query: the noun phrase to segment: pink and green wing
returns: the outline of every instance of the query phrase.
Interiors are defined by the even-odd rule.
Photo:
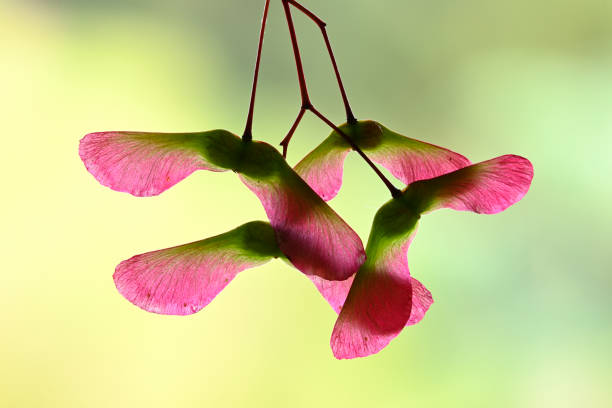
[[[373,121],[363,121],[353,125],[346,124],[340,127],[371,159],[385,167],[396,177],[407,185],[415,181],[439,176],[466,166],[470,164],[469,160],[463,156],[444,148],[409,138],[394,132]],[[294,167],[296,171],[325,201],[329,201],[336,196],[342,185],[343,169],[345,158],[352,148],[335,130],[330,136]]]
[[[422,213],[444,208],[490,214],[502,211],[520,200],[527,193],[533,177],[533,168],[528,160],[519,156],[507,155],[469,166],[435,178],[414,182],[406,188],[401,197],[389,201],[377,212],[366,250],[367,260],[357,274],[335,325],[331,340],[332,349],[336,358],[351,358],[367,356],[382,350],[404,327],[422,319],[432,301],[430,292],[421,285],[417,286],[410,278],[406,255],[418,221]],[[340,304],[335,294],[327,287],[323,287],[322,293],[331,297],[332,306]]]
[[[379,163],[405,184],[408,185],[416,181],[440,176],[464,167],[470,165],[470,161],[466,157],[445,148],[406,137],[390,130],[379,124],[382,131],[381,142],[374,147],[365,150],[373,161]]]
[[[388,345],[390,341],[398,335],[405,326],[419,322],[433,301],[428,291],[421,285],[414,287],[407,260],[407,252],[416,231],[419,215],[406,210],[402,202],[394,199],[380,209],[376,214],[366,250],[367,260],[357,273],[334,327],[330,342],[334,356],[339,359],[347,359],[366,356],[377,353]],[[415,293],[418,297],[413,299]]]
[[[420,212],[428,212],[441,208],[449,208],[461,211],[469,211],[486,214],[493,214],[503,211],[523,198],[528,191],[533,178],[533,167],[529,160],[515,155],[505,155],[490,160],[475,164],[434,179],[420,181],[409,186],[404,193],[404,198],[412,203],[413,208],[418,208]]]
[[[276,233],[279,247],[295,267],[307,275],[320,277],[327,280],[343,281],[355,274],[366,258],[361,239],[342,218],[317,195],[286,163],[276,149],[264,143],[254,142],[244,151],[244,166],[238,169],[241,179],[246,186],[258,196]]]
[[[242,142],[239,137],[222,129],[208,132],[181,134],[171,134],[128,132],[107,132],[90,134],[81,139],[80,154],[88,170],[104,185],[139,196],[147,196],[159,194],[198,169],[217,171],[232,170],[240,174],[243,181],[259,197],[278,236],[280,248],[298,269],[309,275],[317,275],[334,280],[344,280],[355,273],[364,260],[363,244],[357,235],[286,163],[278,151],[265,143],[257,142]]]
[[[79,154],[88,171],[102,184],[114,190],[129,193],[136,196],[152,196],[157,195],[179,182],[197,170],[224,171],[233,167],[240,145],[240,138],[222,129],[207,132],[189,133],[102,132],[91,133],[80,139]]]
[[[349,145],[336,133],[332,133],[332,135],[327,138],[316,148],[306,156],[295,166],[295,170],[302,178],[324,201],[328,201],[334,198],[338,193],[342,184],[344,162],[351,149]]]
[[[362,267],[356,277],[344,306],[338,317],[333,330],[330,343],[334,356],[339,359],[347,359],[366,356],[377,353],[399,334],[407,322],[411,312],[412,304],[411,298],[412,290],[410,278],[400,278],[389,270],[380,270],[376,268]]]
[[[256,221],[245,224],[227,233],[188,244],[137,255],[120,263],[117,267],[113,276],[118,291],[130,302],[149,312],[171,315],[188,315],[197,312],[211,302],[214,298],[239,272],[265,263],[274,258],[282,256],[277,246],[274,231],[268,223]]]

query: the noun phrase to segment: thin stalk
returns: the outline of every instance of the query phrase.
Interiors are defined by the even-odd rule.
[[[242,137],[243,141],[252,141],[252,128],[256,93],[261,57],[262,50],[265,30],[269,8],[270,0],[266,0],[261,24],[258,47],[254,76],[249,109],[247,117],[245,129]]]
[[[292,137],[303,117],[306,111],[306,109],[302,107],[299,112],[296,119],[293,124],[291,128],[286,136],[281,142],[280,144],[283,148],[283,158],[286,158],[287,154],[287,151],[289,143]]]
[[[289,0],[282,0],[284,10],[288,26],[297,69],[300,92],[302,100],[302,108],[306,109],[310,105],[310,101],[307,88],[301,57],[297,40],[297,37],[289,5]]]
[[[362,150],[360,149],[350,137],[322,114],[314,107],[310,107],[309,109],[312,113],[318,117],[335,131],[343,137],[348,144],[359,154],[374,171],[383,182],[389,190],[393,198],[397,198],[401,196],[401,191],[394,186],[384,175]]]
[[[354,142],[351,138],[328,119],[315,108],[310,101],[301,58],[297,41],[297,37],[289,5],[292,0],[282,0],[292,44],[298,75],[302,104],[300,112],[289,133],[282,142],[284,155],[290,139],[302,118],[304,110],[309,110],[320,119],[343,137],[349,144],[366,162],[383,182],[389,190],[393,198],[401,197],[401,191],[394,186],[358,146]]]
[[[289,0],[289,3],[310,18],[320,29],[329,54],[336,78],[342,98],[346,113],[347,121],[350,125],[357,122],[354,116],[350,106],[348,98],[342,81],[336,61],[326,29],[326,23],[312,12],[298,2],[293,0]]]

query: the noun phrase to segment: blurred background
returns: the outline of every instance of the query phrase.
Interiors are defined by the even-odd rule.
[[[612,377],[612,258],[610,249],[612,226],[612,3],[608,0],[424,1],[302,0],[329,24],[328,30],[356,117],[377,120],[397,132],[456,150],[476,162],[512,152],[530,158],[536,170],[533,185],[525,200],[494,217],[445,210],[424,217],[408,258],[412,273],[431,290],[436,301],[422,323],[407,329],[377,356],[349,361],[334,360],[328,342],[336,316],[304,276],[279,261],[242,273],[206,309],[190,317],[159,316],[139,310],[117,294],[111,277],[117,263],[135,254],[185,243],[220,233],[266,215],[256,198],[233,174],[197,173],[160,196],[146,199],[115,192],[98,184],[78,159],[78,141],[85,133],[104,130],[193,131],[222,128],[241,134],[247,109],[263,0],[212,1],[204,0],[1,0],[0,5],[0,113],[6,148],[2,160],[2,267],[0,286],[0,405],[6,407],[322,407],[364,406],[399,407],[610,407]],[[300,108],[296,75],[280,1],[272,1],[253,130],[255,138],[278,145]],[[348,158],[344,188],[331,204],[365,240],[375,211],[389,198],[384,186],[356,156]],[[335,122],[343,123],[343,109],[319,31],[306,18],[294,13],[313,102]],[[290,147],[288,161],[293,164],[328,135],[330,129],[308,114]]]

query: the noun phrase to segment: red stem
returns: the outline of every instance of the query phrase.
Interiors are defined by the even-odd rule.
[[[344,138],[354,150],[358,152],[359,154],[374,171],[383,182],[389,190],[393,198],[401,197],[401,191],[394,187],[393,185],[376,166],[354,142],[349,136],[336,126],[312,105],[309,98],[305,77],[294,25],[289,5],[293,0],[282,0],[292,44],[296,65],[302,100],[302,105],[297,118],[289,133],[282,142],[284,155],[286,152],[288,143],[303,115],[303,111],[309,110]]]
[[[335,131],[343,137],[348,144],[359,154],[374,171],[383,182],[389,190],[393,198],[397,198],[402,195],[401,191],[394,186],[384,175],[369,158],[355,143],[347,134],[340,129],[322,114],[314,107],[310,107],[309,110],[318,117]]]
[[[245,129],[242,137],[243,141],[252,141],[252,128],[254,112],[254,108],[258,79],[261,57],[263,42],[269,7],[270,0],[266,0],[261,24],[258,47],[255,69],[252,89],[250,102]]]
[[[302,107],[299,112],[297,117],[294,123],[286,136],[280,144],[283,148],[283,157],[286,159],[288,146],[291,139],[305,113],[306,109]]]
[[[302,102],[302,108],[306,109],[310,105],[310,101],[307,88],[301,57],[297,40],[297,37],[289,5],[289,0],[282,0],[284,10],[289,30],[292,45],[295,59]]]
[[[351,109],[335,58],[328,36],[326,28],[326,23],[312,12],[298,2],[293,0],[289,0],[290,4],[298,9],[313,21],[320,29],[326,45],[331,61],[337,81],[342,98],[346,113],[347,121],[350,125],[357,122],[354,116]]]

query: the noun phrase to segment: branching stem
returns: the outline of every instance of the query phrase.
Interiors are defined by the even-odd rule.
[[[359,154],[374,171],[383,182],[389,190],[393,198],[397,198],[402,195],[401,191],[394,186],[384,175],[370,159],[355,143],[349,136],[335,125],[315,108],[310,106],[309,110],[318,117],[335,131],[342,136],[352,148],[354,150]]]
[[[401,195],[401,191],[395,187],[393,185],[347,134],[340,129],[313,106],[310,100],[305,77],[294,24],[289,6],[293,5],[312,19],[321,27],[325,39],[327,39],[324,22],[298,3],[292,0],[281,0],[283,5],[290,35],[298,76],[302,104],[297,117],[289,132],[280,144],[283,146],[283,156],[286,156],[287,148],[290,141],[306,110],[310,111],[344,138],[349,144],[366,162],[383,182],[389,190],[392,196],[396,198]],[[351,112],[346,97],[331,48],[329,44],[329,40],[326,40],[330,54],[341,90],[347,111],[348,123],[355,123],[356,121]]]
[[[295,0],[281,0],[284,10],[288,26],[297,69],[301,100],[300,110],[290,130],[281,143],[283,147],[283,157],[286,157],[288,146],[291,139],[307,110],[311,112],[343,137],[349,144],[366,162],[375,172],[388,188],[394,198],[402,194],[384,175],[347,134],[340,129],[314,107],[310,101],[295,29],[291,13],[290,6],[297,8],[317,24],[321,31],[332,63],[345,108],[348,123],[353,125],[357,122],[350,107],[326,30],[326,23]],[[265,29],[268,15],[270,0],[266,0],[261,24],[253,82],[248,114],[242,140],[248,142],[252,140],[252,128],[254,113],[254,109]]]
[[[326,23],[312,12],[298,2],[293,0],[289,0],[288,2],[312,20],[320,29],[329,54],[336,78],[342,98],[346,113],[347,121],[350,125],[357,122],[354,116],[350,106],[346,92],[342,81],[336,61],[327,32]]]
[[[291,128],[286,136],[281,142],[280,144],[283,148],[283,157],[286,158],[287,153],[288,145],[294,133],[302,119],[306,111],[305,107],[301,107],[299,112]]]

